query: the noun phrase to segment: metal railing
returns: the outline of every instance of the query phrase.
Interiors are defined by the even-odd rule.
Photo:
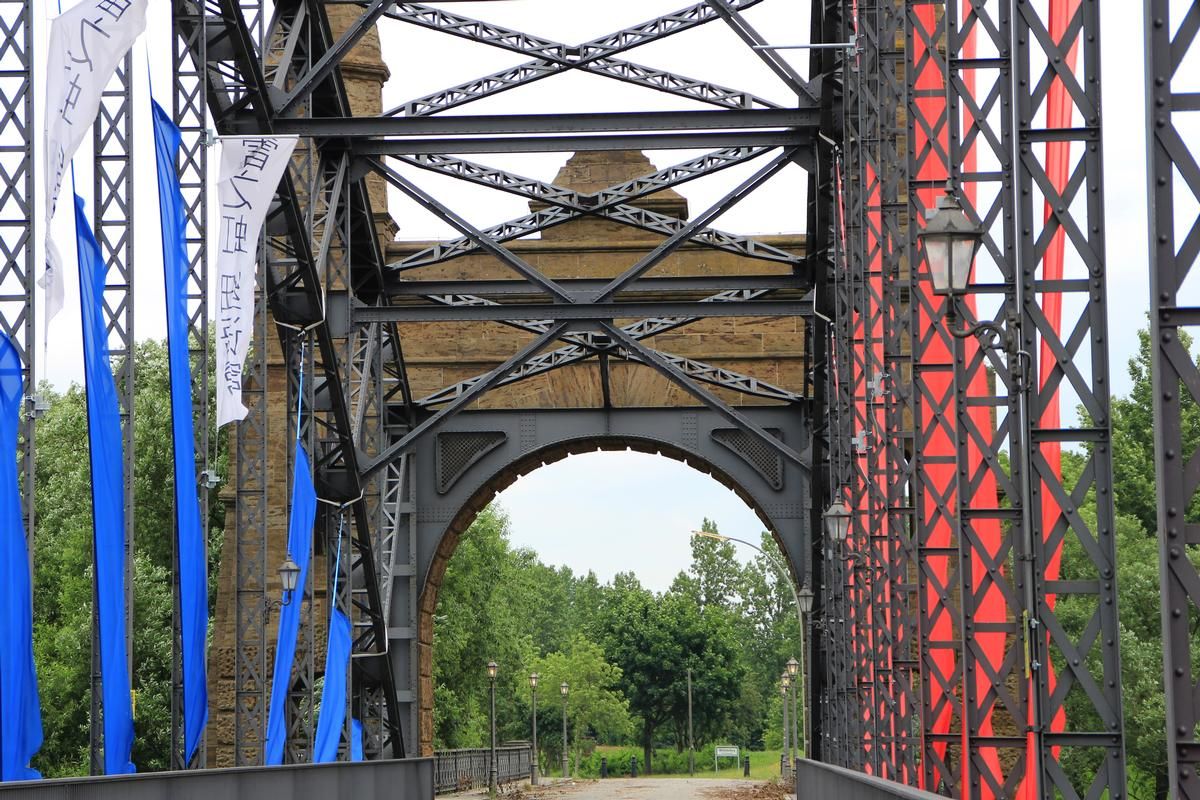
[[[941,797],[915,788],[855,771],[806,759],[798,759],[794,769],[796,797],[826,797],[841,800],[945,800]]]
[[[436,751],[434,755],[435,792],[442,793],[466,790],[479,787],[486,787],[488,783],[490,752],[487,748]],[[531,768],[531,750],[528,744],[506,746],[497,748],[497,781],[501,784],[529,779]]]
[[[254,798],[258,800],[357,800],[386,797],[418,800],[433,796],[433,758],[413,759],[218,769],[56,779],[0,784],[0,796],[7,800],[106,800],[205,800],[209,798]]]

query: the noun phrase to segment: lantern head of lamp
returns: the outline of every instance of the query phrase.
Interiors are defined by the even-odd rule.
[[[799,662],[793,657],[786,662],[787,673],[790,679],[794,679],[798,672],[799,668]]]
[[[848,537],[850,518],[849,510],[841,498],[842,493],[839,489],[838,497],[828,508],[824,513],[827,537],[836,542],[844,542]]]
[[[785,698],[788,696],[789,690],[786,684],[780,683],[780,692],[781,696]]]
[[[291,601],[299,579],[300,569],[289,552],[286,557],[284,562],[280,565],[278,572],[283,592],[283,596],[282,605],[289,605]]]
[[[790,676],[786,671],[781,674],[781,679],[780,677],[781,684],[785,689],[790,688],[792,681]]]
[[[493,661],[489,661],[486,666],[489,679],[495,680],[498,672],[498,664]]]
[[[529,679],[529,683],[532,689],[536,689],[538,682],[539,678],[539,674],[535,672],[530,674]]]
[[[934,293],[940,295],[960,294],[966,291],[974,258],[983,240],[983,231],[970,222],[955,195],[952,188],[948,183],[945,193],[938,199],[936,211],[928,217],[925,227],[919,234],[924,244],[932,281]]]
[[[560,692],[563,698],[567,698],[569,691],[569,686],[566,682],[560,683]]]
[[[806,615],[810,613],[813,605],[814,595],[810,587],[806,583],[799,591],[797,596],[799,603],[800,611]]]

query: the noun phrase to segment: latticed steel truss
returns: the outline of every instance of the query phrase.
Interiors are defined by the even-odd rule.
[[[813,756],[962,797],[1118,795],[1124,791],[1105,323],[1098,10],[1095,3],[947,3],[937,0],[814,3],[812,41],[858,43],[849,62],[838,49],[814,50],[806,79],[769,51],[755,51],[797,96],[795,108],[617,56],[705,23],[725,23],[749,46],[765,42],[740,14],[762,0],[713,0],[574,46],[414,4],[362,1],[363,16],[335,39],[320,1],[276,2],[269,27],[256,0],[175,0],[173,110],[185,134],[179,166],[188,212],[189,291],[197,397],[206,397],[205,214],[209,118],[219,133],[298,133],[306,137],[267,226],[255,347],[247,372],[249,416],[237,432],[236,762],[259,763],[265,724],[267,532],[267,387],[268,318],[275,322],[295,390],[304,364],[308,415],[301,425],[328,508],[317,547],[334,554],[348,529],[340,602],[356,626],[352,710],[366,722],[368,753],[404,755],[403,725],[415,729],[412,689],[416,682],[415,479],[407,453],[423,434],[489,390],[591,358],[621,357],[650,366],[811,474],[814,531],[825,502],[838,495],[853,507],[852,535],[844,548],[815,538],[809,581],[817,596],[812,658]],[[1174,792],[1193,797],[1197,756],[1190,629],[1198,604],[1185,510],[1192,496],[1180,423],[1182,404],[1200,399],[1196,367],[1178,335],[1200,319],[1185,297],[1195,232],[1177,240],[1175,209],[1200,183],[1175,115],[1197,105],[1175,74],[1196,37],[1197,4],[1175,21],[1166,0],[1147,0],[1154,329],[1170,755]],[[353,117],[338,68],[341,58],[383,16],[531,57],[528,63],[412,100],[377,118]],[[36,346],[33,306],[30,3],[0,2],[5,44],[0,156],[8,216],[0,218],[0,322],[23,356],[30,386]],[[113,271],[105,309],[122,363],[123,410],[132,413],[131,111],[128,58],[105,99],[96,130],[95,231]],[[801,393],[645,346],[644,339],[710,316],[806,313],[810,382]],[[495,319],[536,337],[499,367],[420,399],[412,397],[396,322],[407,319]],[[575,69],[720,109],[629,114],[436,117],[438,113]],[[663,244],[614,280],[552,281],[503,245],[508,241],[589,215],[662,234]],[[446,155],[448,136],[456,153],[706,147],[706,155],[588,195]],[[709,225],[791,162],[810,171],[804,259]],[[946,182],[985,234],[974,289],[951,305],[932,293],[919,227]],[[372,172],[434,211],[463,235],[391,265],[384,260],[365,182]],[[480,231],[393,167],[400,162],[542,202],[547,210]],[[686,242],[781,264],[787,278],[654,280],[645,273]],[[636,208],[632,200],[761,157],[765,166],[689,223]],[[816,431],[804,453],[781,443],[701,384],[811,408]],[[435,285],[404,279],[403,272],[482,250],[509,266],[516,279]],[[313,645],[310,625],[292,695],[290,757],[306,759],[312,739]],[[32,412],[21,444],[26,521],[32,531]],[[955,325],[987,320],[1000,341],[954,337]],[[1064,422],[1058,410],[1067,391],[1086,410],[1082,421]],[[1083,455],[1080,474],[1063,474],[1063,445]],[[196,407],[199,452],[209,453],[205,404]],[[656,304],[623,300],[623,292],[650,290],[667,298]],[[132,481],[131,418],[126,420],[127,478]],[[1067,771],[1067,758],[1092,768]]]
[[[321,2],[279,2],[266,32],[257,3],[176,0],[177,116],[191,115],[182,173],[203,173],[204,102],[219,133],[294,133],[307,137],[269,223],[262,296],[293,362],[308,358],[323,387],[309,426],[322,496],[344,505],[353,521],[353,564],[343,606],[353,606],[356,629],[354,703],[367,724],[369,753],[404,753],[401,726],[416,726],[411,688],[416,683],[413,475],[407,454],[427,431],[492,389],[592,358],[624,358],[650,366],[811,473],[814,531],[825,503],[840,496],[854,509],[851,540],[837,548],[815,536],[808,581],[817,594],[810,683],[814,756],[949,794],[977,797],[1011,796],[1028,785],[1045,796],[1095,796],[1123,791],[1107,387],[1099,132],[1098,27],[1095,3],[947,3],[937,0],[814,3],[811,37],[815,43],[858,42],[849,60],[836,48],[813,50],[806,79],[770,50],[755,51],[798,98],[794,107],[618,57],[629,50],[713,21],[728,25],[748,46],[765,42],[740,14],[762,0],[711,0],[576,46],[415,4],[364,0],[360,19],[334,39]],[[374,23],[384,17],[531,57],[527,63],[405,102],[378,118],[352,116],[337,66]],[[255,762],[263,730],[266,486],[265,346],[251,362],[250,418],[239,433],[238,760]],[[805,313],[809,382],[800,393],[647,347],[643,340],[709,316]],[[535,337],[499,367],[418,399],[410,393],[397,321],[496,320]],[[662,234],[663,244],[614,280],[552,281],[504,244],[588,215]],[[718,109],[593,115],[437,115],[570,70],[607,77]],[[461,153],[704,147],[702,157],[588,195],[469,161]],[[930,291],[920,223],[949,178],[957,198],[986,233],[979,271],[991,277],[951,309]],[[810,171],[804,259],[709,225],[791,162]],[[391,265],[384,262],[364,182],[374,172],[462,234]],[[492,228],[478,229],[395,167],[402,163],[535,200],[547,208]],[[645,273],[685,242],[777,263],[791,272],[788,281],[657,283]],[[759,157],[766,164],[708,210],[687,223],[635,207],[636,199]],[[816,429],[803,453],[777,441],[701,384],[810,407]],[[511,281],[409,282],[403,273],[483,251],[512,269]],[[952,326],[987,318],[1008,337],[1008,353],[951,334]],[[1156,279],[1170,295],[1192,256],[1159,241]],[[1191,713],[1176,686],[1176,761],[1191,764]],[[1163,132],[1153,164],[1162,177],[1190,158]],[[1073,755],[1096,766],[1090,786],[1073,786],[1061,762]],[[293,757],[301,758],[311,737],[300,701],[293,710]],[[1087,451],[1082,475],[1063,478],[1062,444]],[[1075,426],[1057,416],[1065,386],[1088,412]],[[1164,603],[1183,606],[1188,579],[1177,569]],[[1156,321],[1158,338],[1191,319],[1171,308]],[[1156,229],[1170,240],[1170,198],[1161,196]],[[1189,374],[1166,349],[1159,358],[1186,387]],[[652,287],[662,302],[629,302],[622,294]],[[1149,34],[1162,60],[1171,49],[1160,24]],[[311,696],[311,648],[299,687]],[[1195,25],[1183,25],[1176,51],[1190,44]],[[1164,568],[1185,562],[1166,542]],[[1034,301],[1049,295],[1064,297],[1060,311]],[[196,203],[193,225],[203,228],[203,202]]]
[[[835,685],[827,696],[831,760],[958,797],[1096,796],[1124,793],[1109,436],[1099,131],[1098,28],[1095,4],[919,1],[847,4],[860,52],[847,72],[845,201],[848,260],[838,268],[831,393],[832,469],[853,512],[850,541],[825,559],[835,576],[827,590],[826,630],[837,631],[826,668]],[[933,293],[919,230],[947,185],[985,236],[970,290],[950,303]],[[1083,420],[1068,424],[1057,410],[1068,392],[1086,408]],[[1062,468],[1062,447],[1085,453],[1082,475]],[[905,170],[895,152],[901,141],[908,147]],[[991,325],[973,334],[960,330],[982,320]],[[908,193],[907,231],[898,199]],[[908,120],[903,137],[897,135],[897,119]],[[895,47],[901,20],[904,51]]]
[[[413,731],[415,711],[403,714],[397,704],[410,705],[416,673],[413,619],[392,619],[396,608],[415,614],[411,532],[403,530],[413,515],[399,510],[414,491],[404,455],[422,435],[488,390],[590,358],[623,358],[650,366],[790,460],[807,465],[810,457],[766,432],[704,386],[716,386],[789,404],[806,403],[806,396],[748,375],[651,349],[643,340],[711,316],[804,315],[814,262],[757,240],[713,230],[713,221],[793,162],[812,170],[821,158],[816,132],[834,133],[836,91],[816,92],[772,53],[760,54],[799,96],[792,110],[740,91],[617,58],[622,52],[704,24],[722,21],[748,42],[762,41],[739,14],[761,0],[711,1],[572,47],[415,4],[364,2],[362,17],[335,39],[331,36],[323,2],[276,3],[273,21],[259,34],[261,8],[256,3],[176,1],[180,109],[206,107],[217,133],[297,133],[305,137],[268,221],[262,298],[293,361],[303,340],[320,388],[310,425],[320,495],[349,504],[355,535],[354,581],[346,597],[356,611],[355,704],[368,725],[368,751],[402,754],[401,724]],[[384,16],[529,55],[536,60],[505,75],[488,76],[406,104],[381,118],[352,117],[338,69],[341,58]],[[250,415],[238,432],[238,761],[252,764],[261,751],[264,674],[266,454],[265,379],[265,345],[250,354]],[[396,322],[417,319],[493,319],[536,336],[501,367],[418,400],[409,390]],[[600,115],[432,116],[569,69],[585,71],[717,107],[721,111],[654,112]],[[588,215],[662,234],[664,241],[620,276],[596,285],[553,281],[505,246],[505,242]],[[445,154],[452,135],[455,152],[704,147],[712,152],[663,170],[586,195]],[[392,265],[385,264],[372,218],[364,181],[374,172],[451,223],[463,236]],[[480,230],[394,168],[401,162],[546,203],[546,210],[488,230]],[[701,288],[643,277],[684,243],[778,263],[786,272],[759,280],[711,280]],[[758,158],[758,170],[705,212],[686,222],[636,207],[632,200]],[[400,277],[407,271],[475,252],[487,252],[514,270],[516,287],[469,281],[425,291]],[[310,736],[302,701],[293,704],[292,757],[303,759]],[[661,301],[629,303],[621,294],[652,285]],[[811,211],[832,231],[832,213],[814,201]],[[302,695],[312,666],[304,662],[295,686]],[[821,184],[825,203],[833,196],[828,171]],[[840,59],[821,55],[832,79]],[[204,73],[203,93],[188,82]],[[333,316],[348,309],[349,326]]]
[[[1158,532],[1160,547],[1168,764],[1171,796],[1191,800],[1200,797],[1200,743],[1197,739],[1200,705],[1196,692],[1197,676],[1194,629],[1200,612],[1200,575],[1196,553],[1197,540],[1193,502],[1198,489],[1193,466],[1197,452],[1184,433],[1184,410],[1200,401],[1200,372],[1184,338],[1200,325],[1200,305],[1196,300],[1194,271],[1198,238],[1194,208],[1200,196],[1200,165],[1187,135],[1186,113],[1200,108],[1200,89],[1179,68],[1200,49],[1196,44],[1200,4],[1150,0],[1145,4],[1147,137],[1149,151],[1151,352],[1153,361],[1155,455],[1158,496]]]

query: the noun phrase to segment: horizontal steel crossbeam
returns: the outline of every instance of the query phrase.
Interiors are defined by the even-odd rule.
[[[524,303],[477,305],[404,305],[383,307],[362,305],[353,309],[352,318],[357,325],[380,322],[489,321],[501,321],[518,319],[575,320],[606,320],[636,318],[682,316],[709,317],[769,317],[810,316],[812,307],[797,301],[759,301],[715,304],[697,301],[662,300],[657,301],[624,302]]]
[[[795,129],[814,129],[819,125],[820,107],[813,105],[792,109],[710,110],[617,112],[440,116],[434,117],[362,117],[274,118],[273,127],[278,135],[295,135],[320,138],[354,139],[368,137],[433,137],[518,135],[666,131],[738,130],[770,128]],[[232,129],[249,128],[245,132],[255,133],[256,123],[253,117],[241,115],[232,124]],[[454,147],[444,146],[443,151],[455,152]]]
[[[712,292],[728,290],[785,289],[804,290],[808,286],[795,275],[772,276],[681,276],[638,279],[625,288],[629,292],[675,293],[696,292]],[[536,291],[536,287],[520,280],[425,281],[396,278],[387,284],[386,291],[391,297],[450,295],[464,294],[477,296],[526,295]],[[559,280],[559,284],[573,299],[585,297],[596,292],[607,283],[607,279],[591,278]]]

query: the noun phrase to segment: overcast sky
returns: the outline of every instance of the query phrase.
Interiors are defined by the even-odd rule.
[[[537,550],[545,561],[596,572],[605,581],[618,571],[633,569],[646,584],[660,590],[689,562],[688,534],[705,516],[715,519],[723,532],[756,541],[762,525],[737,497],[708,477],[667,459],[635,453],[600,453],[569,458],[520,479],[498,498],[511,517],[514,542]],[[1145,324],[1147,276],[1142,30],[1142,4],[1133,0],[1105,0],[1102,15],[1109,307],[1114,392],[1123,393],[1129,388],[1125,362],[1136,352],[1135,330]],[[134,48],[137,148],[148,157],[136,161],[137,338],[163,337],[161,261],[146,84],[147,63],[153,64],[154,93],[169,110],[169,3],[151,2],[149,34]],[[385,107],[525,61],[518,55],[390,21],[382,26],[384,49],[392,75],[385,91]],[[688,0],[607,0],[601,3],[564,3],[560,0],[515,0],[445,6],[456,11],[573,45],[684,6]],[[749,91],[779,103],[788,103],[787,89],[719,22],[625,53],[626,59]],[[459,113],[623,111],[698,107],[685,101],[592,76],[569,73],[462,108]],[[717,222],[714,227],[744,233],[796,231],[804,226],[804,173],[793,165]],[[521,198],[411,170],[413,179],[481,227],[526,214],[529,206]],[[60,387],[81,377],[77,280],[67,269],[67,308],[53,323],[48,344],[50,356],[39,368],[40,374]],[[808,0],[765,0],[746,15],[775,44],[795,43],[807,40]],[[695,214],[715,201],[757,167],[751,164],[679,187]],[[390,207],[404,238],[423,239],[451,235],[448,228],[423,210],[397,196]],[[569,153],[478,157],[470,158],[536,178],[552,179]],[[86,144],[75,160],[81,194],[90,199],[91,161]],[[63,201],[52,232],[74,252],[68,202]],[[659,167],[685,160],[693,153],[678,151],[649,154]],[[788,56],[802,73],[808,58],[794,51]],[[56,3],[38,4],[49,17]],[[1182,72],[1200,75],[1190,64]]]

